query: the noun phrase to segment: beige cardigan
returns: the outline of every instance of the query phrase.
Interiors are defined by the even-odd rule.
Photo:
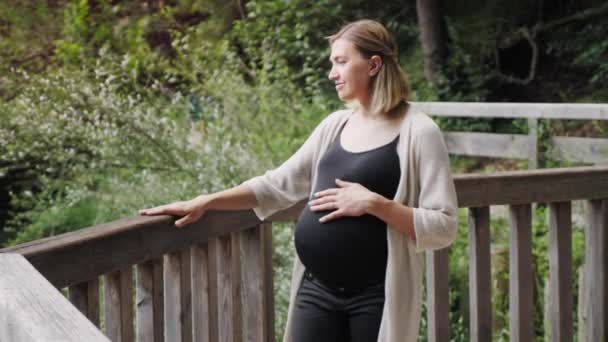
[[[423,268],[423,251],[439,249],[448,246],[455,238],[457,231],[457,200],[446,147],[440,130],[430,117],[412,107],[403,120],[397,147],[401,171],[400,181],[394,200],[414,208],[414,227],[416,235],[415,243],[397,229],[387,228],[388,248],[388,257],[385,288],[385,301],[378,342],[413,342],[417,340],[421,315]],[[258,201],[258,207],[253,210],[261,220],[306,198],[311,198],[313,186],[316,182],[318,161],[335,137],[341,125],[353,112],[347,109],[331,113],[319,124],[297,152],[279,167],[264,174],[246,181],[254,192]],[[283,342],[292,342],[291,323],[296,295],[302,282],[304,267],[295,252],[287,321]]]

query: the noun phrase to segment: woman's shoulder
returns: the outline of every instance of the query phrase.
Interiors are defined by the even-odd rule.
[[[418,109],[414,105],[408,111],[403,121],[402,125],[402,129],[407,129],[412,134],[416,136],[422,136],[426,135],[440,132],[440,128],[430,116],[426,113]]]
[[[323,130],[338,126],[341,123],[352,113],[352,109],[340,109],[332,112],[323,118],[317,127]]]

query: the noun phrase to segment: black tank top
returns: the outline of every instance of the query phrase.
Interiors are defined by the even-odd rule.
[[[388,255],[386,223],[374,216],[367,214],[357,217],[342,217],[323,223],[317,220],[332,211],[311,211],[307,204],[296,223],[294,243],[298,256],[308,271],[325,283],[338,287],[358,289],[384,282]],[[359,183],[368,189],[389,199],[393,199],[397,188],[400,176],[400,168],[396,147],[399,136],[386,145],[362,152],[350,152],[343,149],[340,139],[344,123],[332,144],[320,160],[317,172],[317,181],[314,188],[314,192],[338,187],[335,182],[336,178],[346,181]]]

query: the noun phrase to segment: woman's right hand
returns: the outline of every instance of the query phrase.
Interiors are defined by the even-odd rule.
[[[180,201],[168,204],[146,209],[139,210],[138,214],[147,216],[162,215],[182,216],[181,218],[175,221],[175,225],[177,228],[181,228],[199,219],[203,214],[205,212],[208,201],[207,196],[200,196],[196,198],[188,201]]]

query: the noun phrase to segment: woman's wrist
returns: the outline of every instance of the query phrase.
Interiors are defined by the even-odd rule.
[[[381,209],[391,202],[391,201],[381,195],[380,195],[376,193],[372,193],[372,194],[368,200],[367,199],[367,204],[365,209],[366,213],[374,216],[378,216]]]

